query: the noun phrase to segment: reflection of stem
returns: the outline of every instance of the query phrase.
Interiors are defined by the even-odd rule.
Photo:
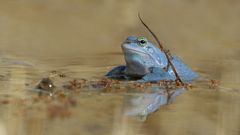
[[[144,22],[140,16],[140,14],[138,14],[138,16],[141,22],[147,29],[152,35],[157,42],[161,50],[162,51],[163,51],[166,56],[167,60],[168,60],[168,64],[171,66],[176,77],[176,81],[179,81],[182,86],[184,86],[184,84],[177,72],[176,69],[170,59],[171,59],[172,56],[171,55],[169,52],[170,51],[165,50],[163,46],[157,37],[153,32]]]
[[[169,89],[165,90],[167,91],[167,104],[168,104],[170,100],[175,92],[175,91],[171,93],[170,94]]]
[[[169,89],[168,85],[166,85],[165,88],[167,95],[167,103],[168,105],[169,101],[174,93],[175,93],[175,91],[171,93],[170,91],[170,87]]]

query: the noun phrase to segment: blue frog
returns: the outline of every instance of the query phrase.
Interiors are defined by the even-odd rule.
[[[140,36],[141,37],[133,36],[129,36],[123,43],[121,47],[124,54],[126,65],[124,65],[118,66],[114,68],[106,74],[107,77],[113,79],[135,80],[139,80],[141,82],[154,82],[164,80],[176,80],[176,75],[174,71],[173,67],[169,66],[169,62],[165,53],[165,52],[160,49],[154,45],[154,44],[147,40],[147,38]],[[172,55],[171,60],[171,62],[175,68],[176,72],[183,82],[190,82],[198,77],[198,74],[192,70],[178,57],[174,55]]]

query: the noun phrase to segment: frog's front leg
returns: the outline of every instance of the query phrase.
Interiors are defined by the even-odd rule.
[[[141,82],[155,82],[163,80],[174,80],[177,78],[173,76],[172,76],[167,72],[163,69],[159,67],[152,67],[148,70],[150,70],[150,73],[145,75],[140,81]]]
[[[112,79],[124,79],[124,80],[128,79],[128,77],[124,72],[126,68],[126,66],[125,65],[121,65],[121,66],[114,67],[111,71],[108,72],[105,76]]]

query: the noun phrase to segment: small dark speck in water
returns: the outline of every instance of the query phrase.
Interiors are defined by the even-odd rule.
[[[48,91],[52,91],[54,87],[54,85],[51,79],[49,78],[43,78],[37,86],[37,88]]]
[[[67,76],[64,74],[59,74],[59,77],[63,78]]]
[[[4,75],[0,75],[0,80],[1,80],[6,77]]]
[[[10,101],[5,99],[6,100],[2,100],[1,99],[0,104],[4,104],[5,105],[10,103]]]

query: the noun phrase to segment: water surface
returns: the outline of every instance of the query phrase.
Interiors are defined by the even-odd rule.
[[[133,135],[137,134],[146,135],[159,135],[163,134],[170,135],[182,134],[187,135],[240,135],[240,74],[239,70],[240,64],[240,42],[239,38],[240,32],[240,2],[233,0],[215,0],[209,1],[205,0],[163,1],[144,1],[136,0],[126,1],[106,0],[98,1],[94,0],[90,1],[85,0],[77,1],[55,0],[43,1],[19,0],[7,1],[1,0],[0,5],[0,54],[1,58],[0,63],[0,135],[76,135],[80,134],[87,135]],[[29,91],[44,77],[49,76],[50,72],[54,70],[66,74],[68,79],[76,78],[99,79],[114,66],[125,63],[119,45],[130,35],[143,35],[152,40],[151,36],[140,23],[137,17],[139,11],[147,23],[171,52],[181,57],[184,61],[201,75],[200,80],[194,83],[194,88],[177,97],[174,102],[162,107],[156,112],[152,114],[144,121],[124,115],[124,110],[129,106],[123,93],[102,94],[95,91],[89,92],[82,92],[72,95],[77,105],[68,108],[62,117],[51,118],[48,106],[61,105],[61,103],[48,103],[48,98],[33,102],[38,95]],[[220,80],[220,87],[211,90],[208,85],[210,79]]]

